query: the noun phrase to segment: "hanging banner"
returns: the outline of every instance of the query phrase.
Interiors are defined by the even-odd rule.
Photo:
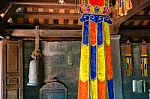
[[[126,77],[134,75],[133,74],[133,67],[132,62],[131,49],[131,45],[129,40],[128,39],[125,45],[125,69],[126,67],[125,71],[125,75]]]
[[[142,45],[141,59],[141,76],[146,77],[148,77],[148,61],[147,48],[146,42],[143,40]]]
[[[105,40],[105,46],[106,60],[106,64],[107,74],[106,72],[107,76],[107,80],[108,90],[108,95],[109,99],[114,99],[114,95],[113,84],[113,72],[112,59],[112,55],[110,41],[110,24],[109,24],[105,22],[103,22],[103,29],[105,36],[104,34]]]
[[[111,15],[115,8],[116,13],[115,17],[126,15],[128,10],[132,8],[132,5],[131,0],[84,0],[80,0],[81,6],[81,13],[83,13],[83,14],[80,20],[83,24],[82,33],[81,56],[80,61],[80,67],[79,82],[78,95],[78,99],[114,99],[113,78],[113,72],[111,51],[110,40],[110,24],[112,24],[111,18],[110,17],[115,15]]]
[[[108,78],[108,93],[110,98],[108,99],[114,99],[113,90],[113,83],[112,64],[110,54],[111,53],[110,46],[110,37],[109,24],[112,24],[112,22],[108,16],[99,15],[87,14],[83,14],[80,20],[83,22],[83,28],[82,32],[83,39],[82,37],[81,52],[80,67],[79,84],[78,95],[78,99],[89,99],[90,96],[93,99],[106,99],[107,97],[107,80]],[[106,42],[107,48],[109,52],[105,53],[105,42]],[[107,31],[103,32],[104,26]],[[105,60],[105,56],[107,56],[108,61]],[[108,67],[109,69],[107,70],[109,70],[107,74],[106,70]],[[107,77],[106,74],[110,75]],[[104,36],[104,34],[105,32],[106,36]],[[106,41],[104,41],[104,37],[106,40]]]
[[[90,54],[89,50],[90,52],[89,47],[89,17],[90,16],[86,15],[80,19],[81,21],[82,23],[83,21],[82,36],[81,50],[80,65],[79,80],[78,95],[78,99],[89,99],[89,78],[90,70],[89,72],[90,64],[89,66],[90,62]]]

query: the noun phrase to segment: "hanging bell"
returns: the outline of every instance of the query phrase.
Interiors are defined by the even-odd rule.
[[[29,79],[29,83],[28,81],[27,86],[38,86],[39,85],[38,76],[38,60],[32,60],[31,62],[30,60],[29,71],[29,77],[28,75]]]

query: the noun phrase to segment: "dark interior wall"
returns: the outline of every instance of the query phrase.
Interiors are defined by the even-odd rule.
[[[149,76],[147,77],[141,77],[140,72],[140,64],[141,60],[140,56],[141,52],[141,43],[133,43],[131,44],[132,54],[132,62],[134,69],[134,75],[130,77],[126,77],[124,73],[125,69],[125,44],[121,44],[121,62],[122,74],[123,90],[123,99],[149,99],[148,96],[148,89],[150,89],[150,66],[149,68],[150,64],[150,46],[149,42],[147,45],[148,45],[148,70]],[[133,92],[132,89],[132,80],[145,80],[146,82],[147,92],[145,93]]]
[[[65,42],[67,41],[59,42],[43,42],[45,41],[41,42],[43,56],[42,57],[41,63],[44,64],[44,72],[45,70],[44,76],[41,77],[43,78],[39,78],[45,82],[49,82],[51,78],[55,77],[67,87],[68,91],[68,99],[77,99],[78,80],[79,65],[80,55],[80,41],[71,41]],[[30,56],[32,52],[34,49],[34,42],[29,41],[25,41],[24,44],[24,51],[23,49],[24,57],[24,95],[24,99],[38,99],[39,97],[39,90],[44,84],[39,85],[41,86],[33,87],[27,86],[28,80],[29,68],[29,64],[32,59]],[[42,66],[41,67],[42,69]]]
[[[50,81],[52,78],[56,78],[66,86],[68,90],[68,99],[75,99],[77,98],[78,82],[79,77],[78,76],[79,71],[80,57],[80,41],[71,41],[53,42],[49,42],[43,41],[42,44],[43,61],[44,63],[44,81],[45,83]]]
[[[24,42],[23,43],[23,47],[24,45],[23,50],[23,65],[24,69],[23,67],[24,75],[23,73],[24,81],[24,99],[39,99],[39,89],[41,88],[42,84],[39,86],[34,87],[28,86],[27,85],[28,82],[29,68],[30,61],[32,60],[31,56],[32,52],[34,49],[34,42],[30,41],[26,41]]]
[[[80,55],[80,41],[72,41],[54,42],[50,42],[42,41],[41,43],[41,47],[43,55],[43,56],[40,62],[41,63],[41,68],[45,67],[44,68],[44,76],[42,76],[41,80],[44,82],[48,82],[53,78],[55,77],[67,87],[68,91],[68,99],[77,99],[78,81],[79,77],[79,73]],[[34,42],[28,41],[24,41],[24,48],[23,52],[24,58],[24,82],[24,99],[39,99],[39,89],[45,84],[41,84],[40,86],[35,87],[31,87],[27,86],[28,80],[29,68],[29,64],[32,59],[30,55],[34,49]],[[120,43],[116,44],[116,41],[112,40],[112,51],[114,50],[116,50],[112,53],[114,58],[113,65],[115,66],[114,71],[114,77],[115,91],[115,95],[117,95],[115,99],[122,99],[122,84],[120,78],[121,80],[121,72],[120,63],[118,64],[120,58],[120,54],[118,53],[119,49],[119,44]],[[118,94],[119,92],[119,96]]]

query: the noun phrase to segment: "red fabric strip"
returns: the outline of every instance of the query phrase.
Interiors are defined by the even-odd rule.
[[[87,88],[89,87],[88,83],[89,85],[88,81],[84,82],[83,83],[80,79],[79,81],[79,85],[78,92],[78,99],[89,99],[89,94],[88,93],[89,89]]]
[[[112,60],[111,57],[112,59],[111,51],[111,47],[107,45],[106,46],[106,58],[107,72],[107,80],[111,80],[113,77],[113,71],[112,64]]]
[[[91,21],[90,22],[90,42],[92,46],[96,45],[96,23],[95,23]]]
[[[104,6],[104,0],[89,0],[91,5]]]
[[[106,81],[105,80],[103,81],[98,81],[98,99],[106,99],[106,93],[107,95],[106,90]]]

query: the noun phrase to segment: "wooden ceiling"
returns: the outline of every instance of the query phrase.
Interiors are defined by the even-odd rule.
[[[31,29],[35,27],[36,25],[40,26],[41,29],[63,29],[68,30],[73,29],[71,30],[77,29],[81,29],[81,24],[79,20],[80,16],[81,16],[77,10],[77,6],[73,5],[69,4],[71,5],[63,4],[65,5],[54,4],[48,5],[44,5],[44,3],[41,3],[45,6],[37,5],[28,5],[19,7],[13,15],[11,16],[12,20],[7,28],[18,29],[31,28]],[[56,6],[59,6],[57,9]]]
[[[149,6],[145,8],[140,11],[130,18],[124,22],[122,23],[121,28],[127,28],[134,29],[138,28],[145,29],[150,29],[150,6]]]
[[[35,35],[31,35],[28,32],[32,30],[34,29],[36,25],[40,26],[40,30],[41,29],[47,33],[51,31],[52,32],[57,32],[54,30],[59,30],[59,34],[58,31],[55,36],[50,34],[49,37],[58,37],[60,32],[64,34],[63,30],[66,31],[71,30],[71,34],[67,34],[71,37],[81,37],[81,31],[82,27],[80,22],[79,19],[81,15],[79,12],[79,0],[65,0],[65,4],[60,4],[58,0],[10,0],[0,0],[0,1],[4,3],[4,5],[0,3],[0,11],[1,15],[3,12],[3,17],[0,17],[0,32],[3,36],[4,35],[6,34],[5,30],[8,30],[9,33],[16,37],[19,37],[19,35],[23,37],[32,37]],[[113,24],[111,27],[112,34],[121,34],[123,37],[130,34],[128,34],[123,32],[127,29],[135,30],[138,28],[145,29],[149,29],[150,21],[149,23],[150,17],[149,18],[150,10],[150,0],[132,0],[133,4],[133,9],[128,12],[128,15],[121,17],[117,18],[113,18]],[[65,35],[61,35],[61,37],[68,37],[66,33]],[[119,28],[120,26],[120,30],[119,32]],[[42,37],[47,37],[45,36],[44,36]],[[132,35],[128,36],[129,37]]]
[[[129,39],[134,42],[141,42],[143,38],[144,39],[148,41],[150,41],[150,3],[149,6],[143,9],[137,13],[127,20],[121,24],[120,28],[120,32],[119,32],[122,36],[122,42],[124,42],[128,39]]]

